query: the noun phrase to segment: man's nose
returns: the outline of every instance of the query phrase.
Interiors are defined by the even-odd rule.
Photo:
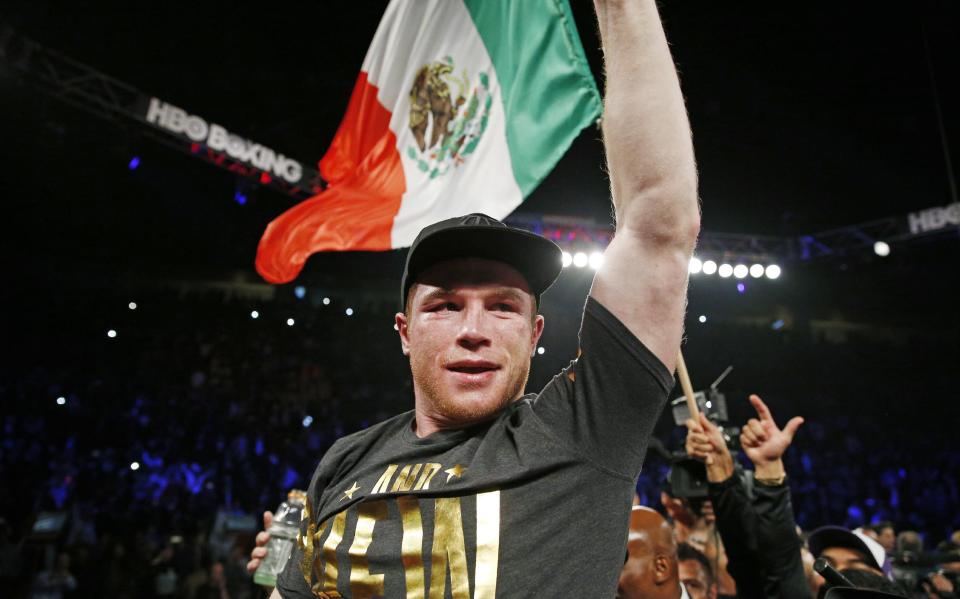
[[[470,303],[461,311],[462,319],[457,339],[457,343],[463,347],[472,348],[490,344],[490,338],[486,331],[487,321],[487,313],[482,305]]]

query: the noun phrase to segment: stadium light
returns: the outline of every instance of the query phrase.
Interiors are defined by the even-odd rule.
[[[117,332],[115,330],[111,329],[107,331],[107,334],[108,338],[114,338],[117,336]]]
[[[59,397],[57,397],[56,401],[57,405],[65,405],[66,401],[65,397],[61,396]]]
[[[131,301],[130,303],[129,301],[128,308],[131,310],[135,310],[137,309],[137,305],[136,302]]]
[[[589,258],[589,266],[594,270],[598,270],[603,266],[604,257],[601,252],[592,252]]]
[[[890,253],[890,245],[883,241],[876,241],[873,247],[875,254],[881,257],[887,257]]]
[[[303,285],[299,285],[294,288],[294,294],[297,299],[303,299],[306,294],[306,289]]]
[[[759,278],[763,276],[764,272],[764,268],[762,264],[752,264],[749,270],[750,275],[754,278]]]
[[[538,355],[543,355],[545,352],[545,348],[541,346],[542,347],[538,347],[537,352]]]
[[[582,252],[578,252],[573,255],[573,264],[575,267],[582,268],[588,265],[589,259],[586,253]]]
[[[291,326],[290,327],[294,326],[295,322],[296,321],[292,318],[288,318],[286,321],[287,326]]]
[[[717,272],[717,264],[711,260],[706,260],[702,266],[702,270],[703,274],[707,275],[711,275]]]
[[[749,273],[749,269],[746,265],[742,264],[737,264],[733,269],[733,275],[738,279],[743,279],[747,277]]]
[[[719,266],[718,271],[718,275],[723,278],[729,278],[733,273],[733,268],[730,264],[724,263]]]
[[[311,415],[307,415],[303,418],[302,422],[302,426],[305,428],[309,427],[312,423],[314,419]]]
[[[565,268],[570,267],[573,262],[573,255],[566,251],[562,251],[562,266]]]
[[[259,313],[257,310],[253,310],[252,312],[251,310],[250,316],[252,319],[256,319],[259,317]]]
[[[328,297],[324,297],[322,301],[323,305],[329,305],[331,302],[330,298]]]
[[[140,467],[140,466],[139,462],[135,461],[130,464],[130,469],[133,471],[137,471]]]
[[[698,320],[700,323],[704,323],[707,321],[707,317],[704,315],[700,315],[698,319]]]
[[[695,257],[691,257],[688,268],[688,272],[691,274],[696,274],[700,272],[703,268],[703,262]]]
[[[771,264],[766,267],[765,274],[769,279],[774,280],[778,278],[781,274],[781,270],[779,266],[775,264]]]
[[[346,316],[351,316],[354,314],[354,310],[352,308],[348,307],[345,311]]]

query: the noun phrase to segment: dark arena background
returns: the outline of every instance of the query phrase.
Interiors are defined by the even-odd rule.
[[[244,569],[263,510],[274,509],[291,487],[305,488],[319,458],[337,438],[414,407],[409,372],[392,325],[405,252],[314,254],[295,283],[273,287],[254,270],[255,249],[266,224],[321,183],[310,177],[336,131],[384,2],[162,6],[146,2],[109,10],[84,3],[12,2],[0,7],[0,139],[2,143],[3,272],[0,380],[0,570],[4,596],[29,597],[34,579],[64,554],[78,585],[67,596],[190,596],[214,565],[222,567],[230,598],[263,596]],[[806,419],[785,459],[798,523],[805,532],[827,523],[853,528],[890,520],[897,531],[916,530],[931,551],[960,528],[959,306],[960,220],[956,178],[960,138],[960,7],[946,0],[909,3],[665,3],[661,8],[690,115],[700,177],[704,229],[696,255],[701,263],[763,265],[761,277],[692,273],[683,350],[696,390],[704,390],[731,365],[733,369],[716,387],[725,396],[731,427],[751,417],[747,394],[761,394],[781,423],[798,414]],[[580,315],[593,272],[588,258],[604,248],[613,227],[599,131],[592,126],[582,133],[552,173],[508,221],[554,238],[574,260],[543,300],[546,328],[527,388],[536,391],[575,356]],[[294,184],[158,129],[143,118],[149,98],[158,98],[300,162],[304,175]],[[684,428],[676,425],[668,405],[655,430],[664,447],[649,454],[637,488],[640,503],[658,508],[671,453],[683,450]],[[599,43],[590,3],[571,3],[594,76],[602,83]]]

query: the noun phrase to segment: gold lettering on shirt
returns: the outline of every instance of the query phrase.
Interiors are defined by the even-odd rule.
[[[398,466],[397,464],[392,464],[388,466],[372,489],[371,494],[384,493],[388,492],[389,484],[392,477]]]
[[[423,562],[423,532],[421,515],[418,498],[411,496],[404,496],[397,499],[398,506],[402,521],[402,538],[401,557],[405,575],[407,599],[424,599],[425,595],[424,567]]]
[[[320,552],[314,557],[317,562],[322,557],[324,563],[323,574],[313,586],[312,590],[316,596],[323,591],[329,594],[337,591],[338,573],[338,560],[336,551],[344,536],[346,521],[346,511],[341,511],[334,517],[330,532]],[[321,525],[321,529],[325,528],[325,523]],[[319,569],[318,564],[314,566]]]
[[[317,530],[317,526],[312,517],[312,506],[310,498],[307,497],[305,506],[302,513],[301,523],[305,518],[308,522],[306,532],[298,532],[297,542],[303,551],[303,556],[299,564],[301,572],[309,586],[313,577],[314,555],[314,547],[315,543],[320,537],[327,522],[321,524],[320,531]]]
[[[422,464],[416,464],[412,465],[405,465],[402,469],[397,477],[394,481],[391,490],[393,492],[401,491],[404,492],[411,490],[417,478],[417,475],[422,468]]]
[[[353,542],[349,550],[351,568],[350,575],[350,584],[352,596],[358,599],[384,595],[384,574],[371,574],[369,570],[369,561],[367,553],[372,541],[374,529],[377,521],[386,519],[388,514],[387,505],[384,501],[362,502],[358,508],[358,517]]]
[[[474,599],[494,599],[496,591],[499,545],[500,517],[500,491],[493,491],[476,495],[477,534],[474,595]]]
[[[459,496],[435,499],[435,519],[431,560],[430,599],[444,599],[446,592],[446,576],[449,569],[451,585],[451,595],[453,599],[469,599],[469,582]]]
[[[414,487],[414,491],[429,489],[430,482],[433,478],[442,468],[442,464],[438,463],[427,463],[424,467],[419,479]]]

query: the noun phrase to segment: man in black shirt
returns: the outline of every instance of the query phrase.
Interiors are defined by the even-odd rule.
[[[596,0],[607,75],[604,134],[617,227],[586,303],[580,337],[581,355],[537,394],[523,395],[532,356],[545,323],[537,311],[539,296],[560,272],[560,251],[553,243],[478,214],[442,221],[423,230],[411,248],[402,285],[403,310],[395,316],[403,352],[410,359],[416,409],[339,440],[323,457],[310,483],[306,513],[294,554],[280,577],[273,597],[613,597],[624,557],[634,487],[654,424],[671,388],[684,317],[688,265],[699,229],[699,211],[690,132],[676,74],[653,0]]]

